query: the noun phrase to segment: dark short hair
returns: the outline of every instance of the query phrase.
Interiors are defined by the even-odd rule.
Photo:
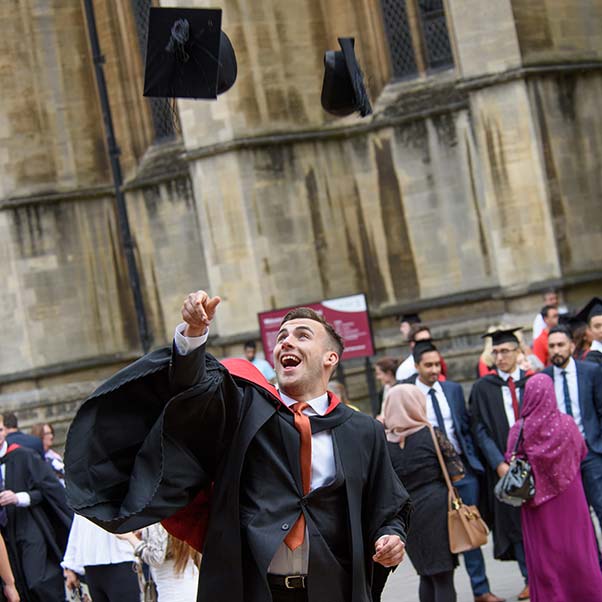
[[[558,289],[557,289],[553,287],[549,287],[544,290],[542,294],[544,296],[551,294],[553,294],[558,295]]]
[[[332,325],[321,315],[312,309],[305,307],[300,307],[292,310],[287,313],[282,320],[280,326],[281,327],[287,322],[296,319],[309,319],[320,323],[325,329],[338,355],[340,360],[342,356],[344,348],[344,342],[341,336],[336,331]]]
[[[383,357],[376,361],[375,364],[382,372],[389,372],[395,374],[397,369],[399,365],[399,361],[393,357]]]
[[[18,428],[18,420],[16,414],[12,412],[5,412],[4,414],[3,412],[4,426],[7,428]]]
[[[550,329],[548,336],[548,337],[554,334],[559,333],[563,334],[571,341],[573,341],[573,337],[571,332],[569,328],[565,325],[559,325]]]
[[[553,309],[556,310],[557,308],[557,306],[553,305],[545,305],[541,310],[541,316],[544,318],[546,318],[551,310]]]
[[[249,340],[244,343],[244,349],[250,348],[255,349],[256,349],[257,346],[255,341],[253,340]]]
[[[419,364],[424,354],[428,353],[435,352],[439,354],[439,358],[441,357],[437,348],[433,345],[423,348],[419,348],[417,352],[416,349],[413,354],[415,364]]]
[[[423,323],[416,323],[411,326],[409,337],[409,341],[415,342],[415,337],[418,333],[426,331],[431,335],[431,331],[429,326]]]

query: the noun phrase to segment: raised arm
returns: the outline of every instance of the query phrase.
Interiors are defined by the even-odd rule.
[[[183,323],[177,327],[172,351],[172,360],[170,366],[170,384],[172,391],[176,394],[200,383],[205,375],[205,364],[204,345],[207,339],[209,326],[215,315],[216,309],[222,299],[218,296],[212,298],[204,291],[200,290],[188,295],[184,301],[182,308]]]

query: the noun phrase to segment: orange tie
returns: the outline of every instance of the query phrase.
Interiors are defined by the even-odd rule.
[[[309,417],[302,412],[309,405],[305,402],[298,402],[290,406],[294,414],[294,424],[300,435],[300,460],[303,491],[304,495],[309,493],[311,485],[311,427]],[[293,551],[304,542],[306,524],[304,515],[302,512],[299,517],[287,535],[284,541],[289,548]]]

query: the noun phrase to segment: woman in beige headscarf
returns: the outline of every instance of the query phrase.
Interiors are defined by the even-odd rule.
[[[450,477],[454,480],[462,478],[464,468],[453,447],[443,433],[429,423],[426,413],[426,397],[416,386],[401,384],[391,388],[383,404],[382,417],[393,467],[410,494],[413,508],[410,529],[406,545],[409,557],[420,578],[419,595],[420,602],[455,602],[456,598],[453,579],[457,558],[450,552],[447,525],[447,512],[448,492],[437,456],[434,442],[436,438],[445,460]],[[373,587],[373,600],[379,600],[386,579],[379,570],[374,576]]]

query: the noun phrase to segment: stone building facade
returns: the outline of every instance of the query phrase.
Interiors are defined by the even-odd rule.
[[[556,284],[573,307],[601,288],[602,262],[601,194],[602,182],[602,0],[294,0],[222,0],[223,26],[235,46],[240,71],[235,86],[216,101],[150,102],[142,96],[144,33],[150,0],[93,0],[125,184],[124,188],[153,347],[169,342],[184,293],[202,287],[225,298],[211,336],[216,354],[239,353],[242,340],[257,335],[257,311],[361,292],[367,293],[379,354],[402,352],[395,315],[414,309],[432,324],[456,380],[470,381],[484,328],[500,320],[529,325],[544,288]],[[1,4],[0,105],[0,310],[4,344],[0,348],[0,407],[19,410],[25,424],[48,418],[64,428],[78,403],[102,378],[142,352],[115,208],[109,161],[82,1],[26,0]],[[375,110],[371,118],[332,118],[320,106],[323,52],[337,47],[337,36],[354,36]],[[353,398],[365,399],[366,386],[357,366],[348,367]],[[216,6],[208,0],[161,1],[162,6]]]

